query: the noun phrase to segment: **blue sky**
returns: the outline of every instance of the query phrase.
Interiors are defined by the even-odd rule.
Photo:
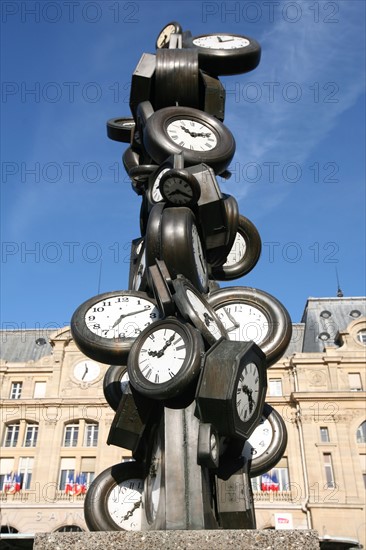
[[[129,115],[129,88],[131,75],[143,51],[153,53],[156,36],[165,23],[175,19],[194,35],[216,32],[230,32],[252,36],[262,44],[262,59],[258,69],[248,74],[221,78],[227,92],[225,123],[235,135],[237,150],[231,165],[232,179],[219,182],[223,191],[236,196],[241,212],[257,226],[262,239],[262,258],[251,273],[229,285],[253,286],[273,294],[286,305],[294,322],[299,322],[307,297],[336,296],[337,286],[336,269],[345,296],[365,296],[365,3],[360,0],[318,1],[195,2],[50,1],[32,2],[2,1],[2,132],[1,231],[2,247],[1,320],[3,328],[59,327],[68,324],[75,307],[98,292],[127,288],[130,240],[139,236],[140,199],[132,190],[121,163],[121,154],[127,146],[109,140],[106,135],[106,119]]]

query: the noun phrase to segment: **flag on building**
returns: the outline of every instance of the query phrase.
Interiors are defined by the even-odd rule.
[[[72,471],[68,476],[66,481],[65,488],[65,493],[67,494],[71,494],[72,496],[74,489],[74,475]]]
[[[265,473],[267,474],[262,475],[261,482],[261,490],[264,491],[278,491],[279,489],[279,483],[277,477],[275,473],[272,474],[272,477],[269,473]]]
[[[20,491],[21,487],[21,478],[20,474],[14,474],[10,473],[12,474],[7,474],[7,475],[4,481],[4,492],[11,495],[16,493]]]
[[[81,473],[76,476],[76,478],[74,486],[73,495],[77,496],[81,494],[85,494],[86,490],[86,475]]]

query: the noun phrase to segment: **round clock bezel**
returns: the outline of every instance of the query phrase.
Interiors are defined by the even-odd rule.
[[[218,317],[212,306],[208,303],[206,299],[185,277],[178,275],[178,277],[171,281],[175,291],[173,295],[173,299],[182,316],[189,321],[199,330],[206,341],[211,345],[221,338],[228,338],[227,332]],[[212,322],[217,329],[213,331],[209,329],[209,323],[201,318],[197,310],[192,303],[192,301],[189,296],[190,292],[200,303],[206,311]]]
[[[160,31],[156,40],[156,49],[159,49],[168,48],[171,34],[181,34],[183,29],[181,25],[177,22],[176,21],[172,21],[164,26],[161,31]],[[168,27],[173,27],[173,29],[170,33],[169,35],[169,39],[167,41],[163,46],[159,45],[159,40],[161,36]]]
[[[123,462],[110,467],[99,474],[93,481],[88,489],[85,497],[84,506],[85,521],[90,531],[116,531],[133,530],[124,528],[115,521],[110,513],[108,504],[112,491],[125,482],[127,488],[127,482],[133,480],[138,481],[141,485],[141,500],[139,506],[141,513],[140,525],[135,530],[141,530],[143,519],[142,501],[143,495],[143,489],[146,472],[143,463],[132,461],[130,462]],[[130,507],[133,513],[134,505]]]
[[[198,203],[201,193],[201,187],[194,175],[183,169],[176,169],[172,168],[164,173],[161,178],[159,186],[161,195],[164,201],[173,206],[184,206],[191,207]],[[183,198],[180,201],[174,200],[172,196],[167,191],[169,184],[173,179],[179,182],[184,182],[184,185],[189,187],[190,193],[190,197]]]
[[[221,266],[212,267],[212,275],[215,279],[223,281],[237,279],[242,277],[249,273],[255,266],[260,258],[261,250],[261,238],[255,226],[249,219],[244,216],[239,214],[237,233],[228,256],[233,248],[235,247],[235,242],[238,235],[245,241],[245,249],[244,254],[238,261],[228,266],[226,262]]]
[[[149,311],[150,324],[154,321],[160,319],[161,315],[157,307],[155,300],[142,291],[123,290],[104,293],[100,294],[89,299],[83,303],[77,308],[72,317],[70,326],[72,336],[78,348],[88,357],[102,363],[119,364],[125,360],[130,350],[133,343],[138,335],[146,327],[146,322],[142,317],[138,320],[143,326],[135,328],[138,332],[134,335],[130,337],[115,337],[107,338],[93,332],[88,326],[86,321],[86,317],[89,311],[94,307],[104,307],[97,305],[103,302],[111,300],[115,298],[126,298],[119,303],[125,303],[129,301],[129,298],[145,302],[146,308],[142,308],[138,313],[143,313],[144,310]],[[119,314],[129,318],[133,313],[127,314]],[[95,330],[104,331],[107,329],[100,328]],[[120,307],[118,311],[123,311]],[[115,327],[109,327],[110,330]]]
[[[261,349],[266,355],[267,367],[273,365],[283,354],[286,350],[291,340],[292,329],[292,325],[290,317],[284,306],[275,298],[269,294],[261,290],[249,287],[229,287],[213,291],[208,297],[208,301],[218,315],[228,333],[229,339],[234,340],[230,335],[233,333],[226,325],[218,310],[229,304],[243,304],[258,311],[266,318],[268,330],[264,338],[258,340],[254,340]],[[242,341],[246,341],[245,337]]]
[[[215,76],[223,76],[241,74],[248,72],[256,68],[260,62],[261,54],[261,47],[259,43],[252,38],[243,35],[226,33],[213,33],[202,35],[184,37],[183,46],[187,48],[194,48],[198,50],[199,68]],[[223,37],[228,37],[232,40],[238,39],[245,40],[248,44],[234,48],[217,48],[205,46],[197,44],[200,39],[207,40],[213,39],[218,36]]]
[[[264,474],[274,467],[275,467],[284,454],[287,444],[287,429],[284,421],[280,414],[271,406],[267,403],[265,403],[261,421],[244,445],[242,452],[242,456],[251,461],[250,472],[250,477],[255,477]],[[261,429],[266,420],[269,424],[272,431],[270,444],[257,456],[252,454],[249,449],[252,447],[250,440],[254,435],[256,431]]]
[[[127,364],[124,365],[111,365],[107,370],[104,377],[103,382],[103,392],[106,400],[110,406],[114,411],[117,411],[119,405],[123,395],[123,385],[129,383],[127,369]]]
[[[235,154],[235,142],[233,134],[226,126],[213,116],[205,112],[194,108],[186,107],[165,107],[152,114],[147,120],[143,132],[143,140],[145,148],[149,155],[159,164],[163,163],[169,156],[183,152],[184,158],[185,166],[189,166],[201,163],[206,163],[218,174],[224,172]],[[215,137],[216,145],[209,150],[200,150],[188,148],[178,144],[170,137],[168,130],[172,123],[179,120],[190,121],[200,124],[208,130]],[[183,132],[190,133],[187,129]]]
[[[160,257],[163,258],[172,277],[176,277],[180,274],[187,278],[198,290],[205,293],[208,287],[208,268],[195,216],[191,209],[184,207],[166,207],[163,212],[161,222],[161,252]]]
[[[131,349],[128,359],[128,372],[131,385],[140,393],[153,399],[162,400],[170,400],[181,395],[192,383],[198,376],[200,368],[201,360],[204,350],[204,346],[202,337],[200,333],[188,323],[179,320],[173,317],[156,322],[144,330],[136,340]],[[167,367],[168,373],[170,377],[167,381],[161,382],[150,381],[142,372],[140,365],[140,356],[141,350],[154,333],[154,332],[166,330],[175,332],[184,343],[179,345],[179,351],[185,346],[185,354],[182,363],[177,372],[172,371]],[[166,350],[172,344],[168,344],[169,338],[164,346]],[[144,366],[144,369],[150,367],[150,373],[153,369],[150,364]],[[159,352],[154,350],[150,353],[154,353],[156,358]]]

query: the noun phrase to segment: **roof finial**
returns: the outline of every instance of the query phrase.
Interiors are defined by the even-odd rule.
[[[343,297],[344,295],[342,289],[341,291],[339,280],[337,267],[335,266],[336,275],[337,281],[338,290],[337,291],[337,297]]]

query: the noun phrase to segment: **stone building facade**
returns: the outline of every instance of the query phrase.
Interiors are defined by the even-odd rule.
[[[268,370],[268,390],[266,399],[284,418],[288,434],[288,444],[283,457],[270,474],[277,482],[276,490],[263,490],[262,478],[253,478],[253,486],[258,529],[282,528],[317,529],[323,543],[346,540],[366,546],[365,492],[366,486],[366,307],[364,298],[332,298],[308,298],[301,323],[294,324],[292,341],[283,358]],[[68,326],[57,331],[39,330],[4,330],[0,332],[2,344],[0,371],[1,392],[0,475],[1,532],[29,534],[65,530],[86,530],[83,512],[84,495],[68,491],[68,483],[79,476],[88,484],[101,471],[128,458],[130,452],[105,444],[114,413],[105,400],[101,383],[108,365],[92,362],[79,352],[72,339]],[[84,376],[86,360],[88,367],[88,380]],[[8,480],[12,472],[12,485]]]

